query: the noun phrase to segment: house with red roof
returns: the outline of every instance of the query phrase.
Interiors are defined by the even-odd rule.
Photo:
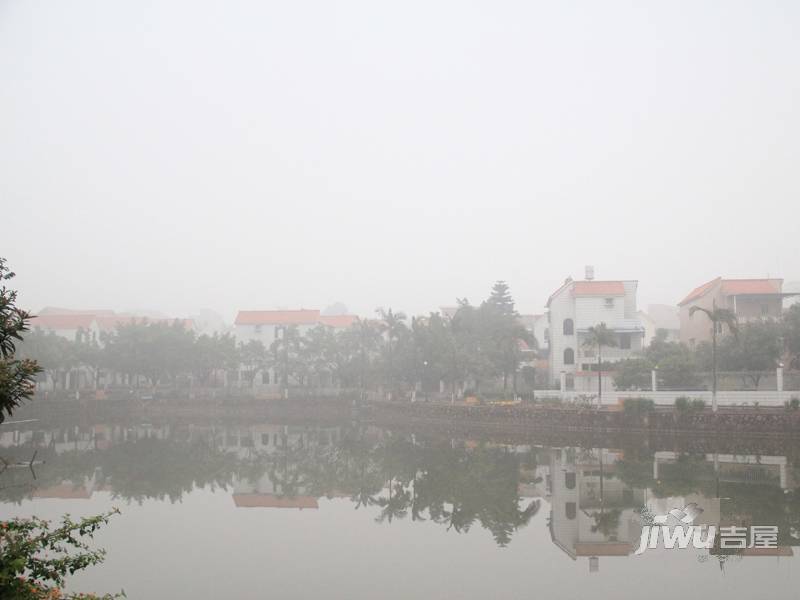
[[[774,278],[754,279],[726,279],[718,277],[692,290],[679,304],[680,336],[681,341],[691,346],[704,341],[710,341],[712,336],[711,324],[706,316],[696,313],[690,317],[691,308],[695,306],[711,310],[715,306],[733,311],[740,323],[764,319],[779,319],[782,313],[783,299],[788,295],[783,292],[783,279]]]
[[[101,333],[113,333],[118,327],[138,323],[160,323],[168,325],[177,324],[188,330],[196,330],[193,319],[151,318],[123,313],[116,313],[111,310],[99,310],[85,311],[65,309],[59,309],[47,307],[31,319],[31,329],[54,333],[71,341],[96,341],[102,344]]]
[[[569,387],[569,380],[574,381],[574,389],[587,392],[596,390],[598,361],[597,349],[585,346],[589,328],[603,323],[614,333],[617,343],[616,347],[602,349],[602,363],[614,362],[631,357],[634,353],[642,349],[645,331],[638,314],[636,297],[638,282],[634,280],[594,280],[593,269],[587,268],[586,279],[578,281],[568,278],[547,300],[549,339],[549,381],[558,387],[562,371],[566,373]]]
[[[70,312],[63,314],[46,313],[37,315],[31,319],[30,324],[32,330],[40,330],[47,333],[52,333],[72,341],[87,341],[98,340],[100,329],[96,315],[91,313]]]

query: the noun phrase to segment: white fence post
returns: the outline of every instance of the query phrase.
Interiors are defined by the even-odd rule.
[[[657,392],[657,370],[652,368],[651,373],[651,387],[653,392]]]

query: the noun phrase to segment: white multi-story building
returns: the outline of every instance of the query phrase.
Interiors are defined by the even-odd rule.
[[[587,558],[590,572],[598,570],[600,557],[612,557],[629,556],[638,546],[642,526],[639,511],[646,501],[646,489],[629,487],[616,473],[616,462],[622,455],[610,450],[602,449],[587,451],[577,451],[573,448],[552,448],[547,482],[548,500],[551,509],[549,525],[552,542],[574,560]]]
[[[574,381],[574,389],[590,391],[595,382],[598,358],[596,348],[587,346],[588,328],[603,324],[615,334],[616,347],[602,348],[602,363],[619,361],[630,357],[642,348],[645,331],[637,313],[636,295],[638,282],[633,280],[623,281],[596,281],[591,278],[591,271],[587,270],[587,279],[578,282],[568,278],[561,287],[552,294],[547,302],[549,335],[549,377],[552,384],[559,385],[562,371],[566,373],[568,380]]]

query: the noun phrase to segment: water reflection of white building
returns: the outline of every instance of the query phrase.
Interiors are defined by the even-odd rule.
[[[233,485],[233,500],[236,508],[279,508],[318,509],[318,502],[316,496],[308,495],[302,487],[289,493],[280,483],[273,482],[268,474],[264,474],[254,480],[245,477],[235,479]]]
[[[83,499],[87,500],[91,498],[96,488],[96,481],[94,475],[87,477],[83,477],[76,481],[68,480],[63,480],[57,483],[34,488],[31,495],[35,499],[67,499],[74,500]]]
[[[574,560],[583,557],[588,557],[590,570],[594,571],[599,568],[599,556],[626,556],[636,549],[641,533],[641,520],[638,512],[645,503],[646,490],[631,487],[616,476],[615,462],[619,457],[618,453],[607,450],[586,451],[570,448],[552,450],[547,485],[551,512],[549,525],[552,541]]]
[[[267,453],[286,448],[302,448],[314,445],[328,446],[337,443],[341,437],[341,429],[337,427],[319,427],[315,428],[268,424],[259,424],[247,426],[233,426],[224,428],[218,440],[224,450],[236,453],[241,458],[246,458],[259,454]]]
[[[300,452],[314,448],[332,446],[341,440],[341,429],[337,427],[298,427],[287,425],[260,424],[249,426],[228,427],[224,430],[223,446],[226,451],[233,452],[241,459],[272,455],[280,456],[282,452]],[[240,474],[233,481],[233,501],[237,508],[277,508],[318,509],[317,497],[309,494],[305,486],[295,484],[291,471],[295,466],[287,463],[286,467],[289,472],[261,473],[257,475]]]
[[[90,426],[69,426],[50,429],[15,429],[0,432],[0,448],[15,448],[29,447],[33,449],[48,449],[58,454],[69,452],[107,449],[116,444],[149,438],[166,439],[172,435],[173,428],[167,425],[157,426],[146,424],[131,426],[97,424]]]

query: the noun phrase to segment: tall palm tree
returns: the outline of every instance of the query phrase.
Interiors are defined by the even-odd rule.
[[[738,335],[738,324],[736,314],[731,310],[717,307],[715,299],[712,303],[712,308],[708,309],[697,306],[692,306],[689,310],[689,316],[691,317],[698,311],[704,313],[712,323],[712,411],[717,412],[717,339],[718,333],[722,333],[722,324],[727,325],[729,329],[734,335]]]
[[[613,331],[609,329],[605,323],[602,322],[598,325],[589,327],[583,343],[584,347],[593,348],[597,348],[598,358],[597,362],[598,380],[598,406],[602,406],[602,351],[603,347],[613,347],[617,346],[617,338]]]
[[[370,366],[371,358],[375,351],[381,338],[381,333],[374,321],[357,318],[355,323],[351,327],[348,333],[352,336],[353,348],[354,353],[352,358],[357,367],[360,391],[360,396],[359,400],[364,400],[366,393],[366,385],[367,371]]]
[[[375,518],[376,522],[381,523],[387,520],[390,525],[394,518],[403,519],[407,514],[411,499],[409,492],[403,484],[395,481],[391,478],[388,485],[388,498],[378,498],[376,504],[382,508],[381,513]]]
[[[381,323],[381,330],[386,334],[386,372],[388,385],[390,394],[394,393],[394,373],[395,367],[394,354],[396,347],[396,343],[406,330],[405,320],[406,316],[402,311],[395,312],[390,308],[386,311],[380,307],[376,311],[380,317]]]
[[[272,344],[271,349],[273,353],[273,363],[275,368],[276,374],[280,373],[280,383],[282,387],[282,394],[284,399],[289,399],[289,376],[291,371],[299,365],[296,359],[300,345],[301,337],[297,325],[282,325],[276,327],[275,334],[276,338]]]

